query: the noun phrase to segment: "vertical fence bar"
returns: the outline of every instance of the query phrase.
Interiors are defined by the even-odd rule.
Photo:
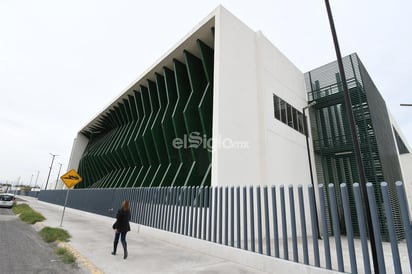
[[[174,211],[175,195],[175,191],[174,187],[168,187],[170,190],[170,220],[169,218],[170,227],[169,231],[171,231],[172,232],[174,228],[174,221],[175,223],[174,215]]]
[[[167,217],[168,219],[167,212],[167,202],[168,188],[166,187],[164,187],[162,193],[162,228],[163,230],[167,231]]]
[[[152,212],[150,220],[151,226],[151,227],[156,228],[156,222],[155,222],[157,215],[158,196],[158,190],[159,189],[155,188],[152,190],[154,191],[153,200]]]
[[[219,215],[218,228],[219,226],[218,243],[221,244],[222,244],[223,230],[222,231],[223,221],[223,187],[219,187]]]
[[[173,207],[172,202],[173,204],[173,188],[171,187],[165,187],[166,189],[166,195],[167,195],[165,200],[166,206],[166,212],[167,221],[165,230],[170,231],[171,231],[172,227],[171,226],[173,217],[171,213]]]
[[[263,250],[262,233],[262,226],[261,207],[261,191],[260,186],[257,186],[256,190],[257,210],[256,215],[257,213],[257,217],[258,235],[258,250],[259,254],[263,254]]]
[[[204,186],[201,186],[199,192],[199,220],[198,229],[198,233],[197,237],[200,239],[202,239],[202,234],[203,220],[203,216],[204,198]]]
[[[193,221],[194,217],[195,199],[195,187],[192,186],[191,189],[191,199],[189,201],[190,212],[189,227],[189,236],[191,236],[192,238],[193,232]]]
[[[264,196],[264,207],[265,225],[266,244],[266,254],[267,256],[271,256],[270,236],[270,231],[269,214],[268,195],[268,191],[267,186],[264,186],[263,190]]]
[[[198,238],[197,232],[198,230],[198,217],[200,193],[199,192],[199,186],[196,186],[195,193],[195,198],[193,204],[194,204],[194,208],[195,214],[193,224],[193,233],[194,237]],[[199,234],[200,236],[200,233]]]
[[[319,215],[317,214],[316,209],[315,202],[316,204],[314,190],[312,183],[308,187],[308,195],[310,207],[311,225],[312,229],[312,233],[313,249],[315,265],[316,267],[320,267],[320,258],[319,254],[318,237],[319,234],[317,222],[318,224],[317,216]]]
[[[351,265],[351,273],[355,274],[358,273],[357,268],[356,255],[355,251],[353,238],[354,238],[353,234],[351,214],[349,204],[349,198],[347,185],[344,183],[340,185],[342,198],[343,207],[345,223],[347,239],[348,241],[348,246],[349,254]]]
[[[189,221],[191,217],[190,216],[190,207],[191,201],[192,187],[188,187],[187,190],[186,202],[185,203],[186,219],[184,223],[185,223],[185,235],[188,236],[189,234],[189,225],[190,221]]]
[[[146,213],[147,211],[146,218],[146,224],[147,226],[151,226],[150,220],[152,213],[153,197],[154,193],[152,188],[148,188],[149,192],[147,208]]]
[[[383,197],[385,211],[390,240],[392,253],[392,257],[394,269],[395,274],[396,273],[402,273],[402,269],[400,263],[399,251],[398,248],[396,235],[395,230],[395,226],[393,220],[392,208],[390,202],[388,190],[388,185],[386,182],[382,182],[381,185],[381,190]]]
[[[179,218],[179,202],[180,192],[179,194],[180,188],[175,186],[173,188],[175,189],[174,202],[174,217],[173,217],[175,225],[174,226],[173,232],[176,233],[177,233],[177,227],[179,223],[178,224]]]
[[[182,229],[183,210],[184,198],[184,187],[179,186],[179,208],[178,225],[178,232],[179,234],[183,234]]]
[[[407,246],[410,269],[410,273],[412,273],[412,235],[410,223],[409,212],[404,187],[402,182],[399,181],[395,183],[396,187],[397,194],[398,196],[401,214],[402,221],[406,237]]]
[[[271,188],[272,202],[272,211],[273,223],[274,243],[274,254],[276,258],[279,258],[279,245],[278,226],[277,207],[276,190],[275,186],[272,186]]]
[[[249,190],[250,194],[250,225],[251,243],[251,251],[255,252],[255,240],[254,221],[254,199],[253,186],[251,186]]]
[[[304,264],[309,264],[308,248],[307,237],[306,225],[305,214],[304,204],[303,197],[303,192],[302,185],[298,185],[298,194],[299,208],[300,216],[301,230],[302,238],[303,250]]]
[[[171,217],[172,200],[172,189],[169,187],[167,187],[167,220],[167,231],[170,231],[171,229],[171,223],[172,215]]]
[[[181,234],[184,235],[185,235],[185,231],[186,215],[186,211],[187,197],[189,189],[189,188],[184,186],[183,188],[182,186],[183,192],[183,196],[181,206],[182,204],[181,209],[182,220],[181,223]]]
[[[224,241],[224,243],[227,247],[228,243],[228,234],[229,220],[228,215],[229,211],[228,204],[228,187],[225,187],[224,192],[225,200],[224,204],[225,210],[224,208],[225,214],[224,231],[225,236]]]
[[[153,195],[153,189],[149,188],[148,189],[148,197],[146,209],[146,218],[145,222],[147,226],[150,226],[150,222],[151,210]]]
[[[134,190],[133,188],[134,194],[135,204],[134,208],[133,221],[136,223],[138,223],[138,213],[139,215],[138,208],[140,200],[139,195],[139,190],[141,189],[136,188]]]
[[[137,191],[137,204],[136,221],[137,223],[141,223],[140,218],[140,217],[142,213],[141,206],[143,198],[142,197],[142,188],[138,188]]]
[[[209,189],[209,209],[208,220],[209,218],[208,225],[208,241],[211,241],[212,237],[212,214],[214,206],[213,205],[213,187],[210,186]]]
[[[204,214],[203,231],[203,239],[206,240],[207,236],[207,225],[208,211],[210,216],[211,213],[210,211],[211,207],[211,203],[209,201],[209,199],[210,187],[205,187],[204,192]],[[210,242],[210,239],[209,240]]]
[[[213,217],[213,242],[215,242],[216,244],[217,238],[217,223],[218,203],[218,187],[215,187],[214,190],[214,203],[213,207],[214,212]]]
[[[230,246],[233,247],[234,247],[234,188],[232,185],[230,188]]]
[[[139,208],[138,217],[138,222],[139,224],[143,224],[144,206],[145,193],[144,188],[139,188],[139,201],[138,210]]]
[[[380,230],[379,226],[379,222],[377,213],[375,196],[372,183],[367,183],[366,185],[367,189],[367,193],[371,214],[372,222],[376,246],[376,250],[379,270],[379,273],[383,274],[387,272],[386,271],[383,252],[382,245]]]
[[[151,199],[152,192],[150,188],[146,188],[147,192],[147,197],[145,209],[145,217],[144,224],[148,226],[150,225],[148,221],[150,215],[150,211]]]
[[[236,216],[237,230],[236,228],[237,234],[237,248],[241,248],[241,229],[240,210],[240,188],[238,185],[236,188],[236,210],[237,218]]]
[[[146,193],[146,189],[145,188],[141,188],[141,202],[139,208],[140,206],[139,215],[139,223],[143,225],[144,225],[145,206]]]
[[[163,187],[161,191],[161,228],[162,230],[166,230],[166,225],[165,221],[166,217],[166,210],[165,212],[166,204],[166,197],[165,199],[166,191],[166,187]]]
[[[248,237],[247,224],[248,226],[247,219],[247,189],[245,185],[243,188],[243,221],[244,247],[245,250],[248,250]]]
[[[155,228],[159,228],[158,225],[158,218],[160,211],[160,187],[156,187],[155,189],[156,193],[155,208],[155,213],[153,217],[153,225]]]
[[[154,227],[154,219],[156,212],[156,208],[157,192],[157,188],[152,188],[152,200],[151,211],[149,220],[151,228],[152,227]]]
[[[177,231],[177,226],[178,204],[178,189],[177,187],[173,187],[173,202],[174,200],[173,209],[173,218],[174,222],[173,227],[173,232],[176,233]]]
[[[337,257],[338,269],[340,272],[344,272],[343,257],[342,252],[341,237],[339,223],[339,218],[337,210],[336,194],[334,186],[334,184],[330,184],[328,185],[329,195],[329,199],[331,211],[333,228],[333,232],[335,240]]]
[[[156,228],[160,229],[161,228],[160,221],[161,212],[162,198],[161,193],[162,195],[162,188],[159,187],[158,190],[158,194],[157,211],[155,223],[156,223]]]
[[[153,200],[150,218],[150,226],[154,228],[155,228],[155,220],[157,209],[157,201],[158,197],[157,192],[157,188],[153,188]]]
[[[319,188],[319,196],[321,212],[322,225],[324,246],[325,256],[326,268],[330,270],[332,269],[331,266],[331,262],[330,247],[328,231],[327,219],[325,201],[324,189],[324,185],[320,183]]]
[[[289,260],[288,241],[287,229],[286,216],[286,212],[285,205],[286,207],[285,200],[285,196],[284,185],[281,185],[280,188],[280,197],[281,213],[282,225],[282,229],[283,247],[284,259]]]
[[[293,260],[294,262],[298,262],[298,256],[297,237],[296,227],[295,212],[294,197],[293,186],[291,185],[290,184],[288,188],[289,196],[290,214],[291,222],[292,236],[293,256]]]
[[[356,184],[353,184],[353,190],[356,208],[358,224],[359,224],[359,228],[362,250],[363,260],[364,270],[366,274],[370,274],[371,272],[369,255],[366,228],[366,226],[363,206],[363,202],[362,200],[360,187],[358,183],[354,183]]]

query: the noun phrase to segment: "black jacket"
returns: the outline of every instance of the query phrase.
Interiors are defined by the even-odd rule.
[[[117,229],[119,233],[120,232],[126,232],[130,231],[130,223],[129,225],[130,218],[130,211],[123,211],[123,209],[119,209],[116,216],[116,222],[113,227]]]

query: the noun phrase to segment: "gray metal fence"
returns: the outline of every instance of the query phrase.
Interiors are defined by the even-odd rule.
[[[376,253],[380,273],[393,273],[412,272],[412,236],[408,206],[402,182],[395,183],[399,205],[390,204],[387,182],[383,182],[380,189],[384,198],[386,218],[386,225],[389,231],[390,242],[382,242],[380,233],[373,185],[367,184],[367,198],[363,199],[359,185],[354,183],[352,193],[355,205],[349,203],[349,190],[345,184],[340,185],[342,201],[338,206],[333,183],[327,186],[318,185],[318,206],[315,197],[315,189],[310,185],[305,188],[301,186],[285,186],[201,187],[135,188],[111,189],[90,189],[70,190],[67,206],[73,208],[112,217],[125,198],[130,201],[132,212],[132,222],[155,228],[258,253],[265,255],[323,268],[354,273],[370,273],[374,270],[370,260],[371,254],[363,209],[365,201],[369,203],[375,235]],[[65,200],[66,190],[49,190],[40,192],[38,198],[43,201],[63,205]],[[393,206],[400,206],[406,240],[397,241],[392,213]],[[359,224],[359,237],[354,238],[353,227],[353,215]],[[338,211],[343,211],[344,219],[339,218]],[[345,228],[344,235],[341,230],[343,223]]]

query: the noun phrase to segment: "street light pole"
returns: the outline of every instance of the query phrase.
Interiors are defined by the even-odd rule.
[[[48,183],[49,179],[53,164],[54,160],[56,156],[60,156],[56,154],[49,153],[51,156],[52,154],[52,160],[49,171],[48,176],[46,182],[45,190],[47,190]]]
[[[55,185],[55,190],[57,187],[57,185],[58,181],[62,166],[62,163],[57,163],[60,165],[57,177]]]
[[[350,95],[349,93],[344,69],[340,50],[331,10],[329,0],[325,0],[326,7],[333,40],[336,54],[339,71],[343,88],[346,112],[347,112],[353,144],[353,147],[359,172],[361,183],[360,182],[361,189],[363,196],[367,222],[368,227],[368,231],[371,247],[373,262],[375,273],[379,273],[379,269],[376,250],[376,245],[374,237],[374,231],[368,202],[366,201],[367,197],[367,191],[366,187],[367,179],[365,174],[363,162],[362,161],[360,147],[357,133],[356,131],[355,122]]]

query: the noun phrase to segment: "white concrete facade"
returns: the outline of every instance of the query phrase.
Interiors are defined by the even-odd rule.
[[[275,47],[259,32],[253,31],[220,5],[191,32],[123,92],[85,127],[92,125],[98,118],[141,83],[165,66],[170,65],[173,59],[181,57],[182,48],[194,48],[193,41],[210,31],[211,27],[215,28],[214,57],[213,138],[215,146],[212,156],[212,167],[211,186],[290,184],[309,184],[310,179],[305,136],[282,123],[274,118],[273,94],[277,95],[300,111],[307,103],[302,71],[298,69]],[[77,169],[81,157],[87,145],[88,139],[79,133],[75,140],[68,169]],[[240,147],[232,147],[240,142]]]
[[[277,95],[299,110],[306,106],[307,102],[303,73],[298,69],[274,46],[266,39],[262,33],[253,31],[224,9],[219,7],[216,11],[215,62],[213,130],[213,137],[222,140],[227,138],[234,141],[247,142],[248,148],[234,148],[217,147],[212,156],[212,185],[236,185],[307,184],[311,182],[310,177],[305,136],[274,118],[273,94]]]

